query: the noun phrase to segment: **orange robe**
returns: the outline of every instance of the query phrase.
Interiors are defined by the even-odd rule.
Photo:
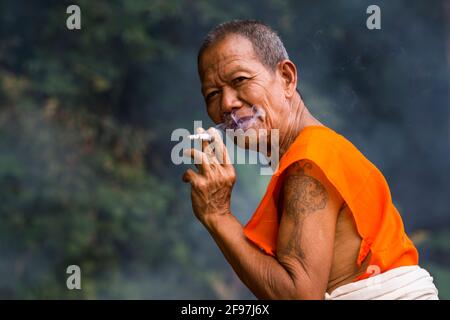
[[[370,251],[371,255],[369,265],[378,266],[380,273],[401,266],[418,265],[418,253],[414,245],[405,233],[401,217],[393,203],[388,185],[381,172],[349,141],[331,129],[323,126],[308,126],[303,129],[294,142],[280,160],[279,167],[272,177],[262,201],[244,229],[245,236],[258,246],[269,255],[275,256],[278,231],[281,213],[277,209],[279,196],[283,181],[283,172],[293,163],[303,159],[311,161],[318,166],[340,194],[352,213],[355,221],[357,230],[362,239],[358,258],[356,262],[359,267]],[[370,276],[369,272],[354,280],[360,280]]]

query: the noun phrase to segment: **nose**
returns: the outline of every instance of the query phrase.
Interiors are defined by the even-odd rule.
[[[232,88],[226,87],[225,86],[222,90],[221,105],[221,109],[222,113],[231,113],[233,110],[241,108],[243,106],[243,102],[239,99],[237,92],[237,91]]]

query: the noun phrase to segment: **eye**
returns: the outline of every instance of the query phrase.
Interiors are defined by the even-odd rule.
[[[232,80],[234,81],[232,81],[234,85],[237,85],[241,83],[247,79],[248,79],[248,78],[241,76],[242,77],[238,77],[234,79]]]
[[[216,91],[213,91],[207,94],[205,100],[206,98],[206,101],[210,100],[212,98],[220,92],[218,90],[214,90]]]

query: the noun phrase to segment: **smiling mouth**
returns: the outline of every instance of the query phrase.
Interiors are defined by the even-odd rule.
[[[228,124],[226,125],[226,129],[238,130],[239,129],[245,130],[253,124],[256,119],[254,116],[244,116],[240,118],[236,118]]]
[[[237,120],[237,124],[240,126],[245,123],[252,120],[253,119],[255,118],[252,116],[245,116],[243,117],[242,117]]]
[[[263,118],[265,113],[263,109],[261,108],[257,108],[256,106],[252,106],[251,108],[253,113],[252,115],[248,115],[240,117],[237,116],[235,112],[232,112],[229,116],[228,121],[223,123],[220,125],[221,129],[225,130],[227,129],[236,130],[240,129],[245,130],[247,129],[255,123],[259,118]]]

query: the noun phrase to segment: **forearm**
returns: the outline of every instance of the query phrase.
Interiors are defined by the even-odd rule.
[[[203,223],[212,236],[227,260],[239,277],[258,299],[286,299],[299,298],[297,294],[296,284],[291,276],[284,266],[280,264],[277,259],[262,252],[245,237],[242,224],[231,214],[224,215],[215,215],[203,222]]]

